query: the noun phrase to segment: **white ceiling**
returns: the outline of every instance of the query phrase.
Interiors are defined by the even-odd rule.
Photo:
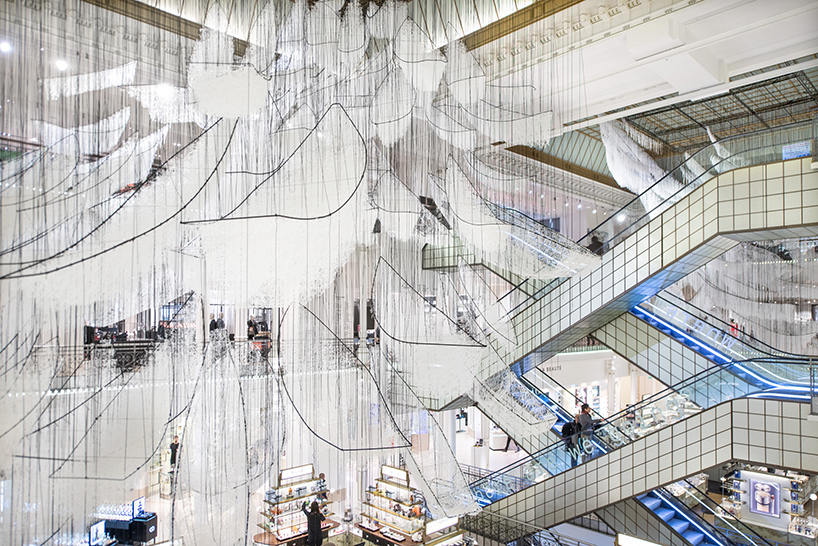
[[[408,15],[426,30],[435,45],[440,47],[453,40],[460,38],[532,4],[534,0],[412,0],[407,3]],[[259,13],[267,4],[267,0],[218,0],[221,7],[229,16],[228,33],[235,37],[247,39],[253,22]],[[209,8],[216,3],[215,0],[136,0],[143,3],[199,24],[204,24],[205,16]],[[269,0],[275,3],[277,12],[286,15],[292,4],[292,0]],[[338,10],[344,4],[343,0],[323,0]]]
[[[554,110],[558,133],[600,122],[596,117],[616,109],[670,96],[667,100],[679,102],[725,92],[732,87],[731,77],[818,52],[818,3],[813,0],[701,0],[695,1],[651,0],[631,1],[632,9],[622,6],[610,9],[610,2],[590,0],[479,48],[475,53],[492,81],[499,86],[526,83],[536,87],[543,109]],[[808,68],[801,64],[795,70]]]

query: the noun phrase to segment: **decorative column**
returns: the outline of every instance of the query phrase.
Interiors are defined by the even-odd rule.
[[[607,390],[607,407],[608,415],[613,415],[616,411],[615,396],[616,398],[616,379],[615,356],[610,360],[606,362]]]

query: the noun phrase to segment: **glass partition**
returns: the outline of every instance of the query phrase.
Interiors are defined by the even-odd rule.
[[[605,242],[597,253],[604,254],[700,186],[720,173],[739,168],[780,161],[782,145],[803,141],[806,135],[812,135],[812,121],[788,125],[772,130],[765,130],[724,139],[708,146],[687,157],[685,161],[658,180],[649,188],[578,241],[583,246],[590,246],[592,237],[596,236]],[[561,278],[550,282],[531,296],[525,297],[509,312],[511,316],[535,300],[540,299],[567,279]],[[649,196],[665,193],[658,190],[671,181],[682,184],[681,188],[658,204],[647,209],[644,204],[652,202]],[[728,145],[732,151],[726,158],[721,156]],[[515,286],[505,297],[518,290]]]

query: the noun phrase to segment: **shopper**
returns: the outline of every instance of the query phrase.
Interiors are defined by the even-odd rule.
[[[602,254],[603,244],[599,239],[597,235],[593,235],[591,239],[591,243],[587,247],[590,251],[596,254],[600,255]]]
[[[581,404],[581,411],[576,418],[580,428],[579,446],[582,450],[587,443],[589,446],[592,441],[594,427],[601,421],[593,419],[590,413],[590,406],[586,403]],[[583,463],[589,460],[590,453],[586,453]]]
[[[321,528],[321,524],[325,520],[325,516],[321,513],[319,504],[316,500],[311,503],[309,513],[306,508],[309,502],[305,501],[302,506],[302,510],[307,517],[308,531],[307,542],[307,546],[321,546],[323,540]]]
[[[223,319],[223,313],[219,313],[218,319],[217,322],[217,329],[224,329],[225,327],[225,323]]]
[[[215,317],[214,313],[210,313],[210,317],[209,330],[211,332],[215,331],[218,328],[218,324],[215,318]]]
[[[180,447],[179,439],[178,435],[174,437],[172,442],[170,445],[170,449],[171,453],[170,462],[171,468],[170,472],[174,472],[176,468],[176,464],[179,450],[181,446]]]
[[[255,336],[256,332],[256,327],[255,323],[252,319],[248,319],[247,324],[247,337],[248,341],[252,341]]]
[[[579,434],[580,428],[576,416],[575,419],[565,423],[562,428],[561,433],[565,443],[565,451],[569,454],[571,467],[576,466],[579,440]]]

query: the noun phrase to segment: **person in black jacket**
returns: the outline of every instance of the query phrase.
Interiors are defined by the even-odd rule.
[[[313,501],[310,506],[310,511],[308,512],[306,508],[308,504],[306,500],[302,506],[302,510],[307,517],[308,527],[307,546],[321,546],[323,540],[321,528],[321,524],[325,520],[325,516],[320,511],[320,507],[318,501]]]

